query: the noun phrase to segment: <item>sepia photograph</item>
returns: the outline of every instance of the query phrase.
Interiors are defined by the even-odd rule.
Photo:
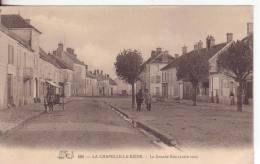
[[[254,102],[253,91],[253,66],[254,38],[253,6],[245,5],[219,5],[201,6],[183,5],[149,6],[0,6],[0,163],[66,163],[114,163],[118,162],[141,163],[170,163],[197,164],[206,163],[253,164],[253,133],[253,106]]]

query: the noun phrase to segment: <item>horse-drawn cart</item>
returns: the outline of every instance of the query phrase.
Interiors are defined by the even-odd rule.
[[[50,112],[53,111],[55,105],[62,105],[62,109],[64,110],[64,99],[63,88],[55,83],[50,81],[46,81],[45,83],[46,93],[44,99],[44,105],[46,112]]]

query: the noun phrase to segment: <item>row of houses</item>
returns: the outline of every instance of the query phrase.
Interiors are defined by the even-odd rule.
[[[217,58],[219,54],[235,43],[232,33],[226,33],[226,42],[216,44],[214,36],[206,36],[206,45],[204,48],[201,40],[194,45],[194,49],[188,52],[187,47],[183,46],[181,55],[175,54],[174,56],[169,54],[167,50],[163,50],[162,48],[158,48],[152,51],[150,57],[142,64],[140,73],[139,78],[140,79],[137,83],[137,89],[148,89],[152,96],[162,97],[172,99],[170,98],[187,99],[192,99],[192,95],[193,91],[191,83],[183,80],[178,80],[176,75],[177,71],[176,69],[178,65],[180,60],[186,55],[192,55],[198,53],[205,55],[208,55],[209,67],[210,68],[208,77],[205,81],[200,83],[197,92],[198,100],[212,102],[230,103],[229,97],[231,92],[233,92],[235,96],[236,94],[238,84],[231,78],[221,73],[217,67]],[[253,48],[253,23],[247,23],[247,36],[241,39],[246,42]],[[246,93],[249,98],[252,98],[252,74],[247,80],[245,88]]]
[[[51,52],[46,52],[40,45],[40,37],[42,33],[40,30],[31,25],[30,19],[25,19],[18,14],[10,15],[1,14],[1,9],[0,12],[0,75],[0,109],[28,104],[42,101],[47,92],[47,87],[52,87],[54,94],[61,94],[66,97],[75,96],[110,96],[116,94],[117,90],[117,83],[109,75],[98,70],[92,71],[88,70],[88,66],[77,58],[73,48],[69,47],[65,49],[63,44],[59,43],[57,48]]]

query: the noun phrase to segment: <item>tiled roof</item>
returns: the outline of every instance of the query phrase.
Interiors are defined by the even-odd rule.
[[[0,31],[1,31],[18,42],[19,43],[30,51],[34,52],[33,51],[33,50],[30,46],[29,44],[24,41],[18,36],[14,33],[10,31],[5,27],[0,24]]]
[[[146,64],[155,63],[164,63],[162,60],[162,54],[164,53],[152,56],[145,61],[141,66],[141,71],[144,69]],[[169,57],[170,63],[173,59],[174,61],[174,56],[173,58],[170,54],[167,54],[168,59]]]
[[[67,54],[68,57],[75,63],[80,65],[84,65],[85,66],[84,62],[83,62],[76,58],[78,57],[74,56],[74,54],[71,54],[67,52],[64,53]]]
[[[58,64],[59,64],[62,69],[68,69],[73,71],[73,67],[68,64],[58,57],[57,57],[53,55],[53,56],[55,59],[57,63]]]
[[[52,64],[58,68],[65,69],[73,70],[72,66],[69,65],[61,59],[52,54],[47,54],[41,47],[39,50],[40,59],[41,58],[46,61]]]
[[[193,50],[184,55],[183,55],[178,58],[174,60],[170,63],[161,69],[162,70],[166,70],[177,66],[179,62],[184,56],[189,55],[195,55],[193,54],[197,53],[204,55],[207,55],[209,59],[210,58],[213,56],[219,51],[223,48],[224,48],[225,45],[227,45],[226,41],[225,43],[221,43],[214,46],[208,49],[207,48],[203,48],[199,50]]]
[[[50,63],[56,67],[58,68],[62,68],[53,55],[49,54],[48,54],[41,48],[39,48],[39,55],[41,59],[45,60],[45,61]]]
[[[166,54],[168,59],[167,61],[163,61],[163,54],[161,54],[155,57],[155,58],[150,61],[150,63],[168,63],[170,62],[175,58],[170,55],[171,54]]]
[[[32,28],[38,32],[41,33],[40,31],[30,24],[26,22],[24,18],[23,18],[19,15],[2,15],[1,17],[1,21],[4,26],[8,28]]]

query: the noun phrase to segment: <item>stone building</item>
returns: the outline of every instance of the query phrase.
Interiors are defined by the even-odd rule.
[[[139,75],[139,80],[136,85],[137,85],[137,90],[142,89],[148,89],[150,92],[152,96],[163,96],[165,93],[166,89],[162,82],[162,76],[161,69],[171,62],[172,62],[174,58],[169,54],[167,50],[162,50],[162,48],[156,48],[158,49],[152,51],[151,54],[150,58],[143,63],[141,67],[141,71]]]
[[[214,55],[209,59],[210,68],[209,73],[209,94],[211,98],[211,101],[216,102],[218,97],[218,99],[219,103],[224,103],[229,104],[230,102],[230,93],[233,92],[235,96],[237,93],[237,90],[238,84],[234,79],[226,75],[222,72],[220,72],[217,66],[218,55],[225,51],[230,46],[235,43],[233,40],[233,34],[231,33],[227,33],[227,46],[220,51]],[[253,49],[253,32],[252,23],[248,23],[247,26],[247,36],[246,36],[241,40],[244,42],[248,44],[251,49]],[[247,81],[243,89],[244,91],[244,97],[246,93],[246,95],[250,100],[253,96],[252,91],[252,86],[253,76],[254,75],[250,74],[247,79]],[[235,102],[236,100],[236,96],[235,97]]]
[[[34,100],[39,96],[38,89],[39,81],[38,77],[39,49],[39,37],[41,32],[30,24],[30,19],[24,19],[19,15],[1,15],[0,11],[0,51],[1,52],[0,65],[1,78],[0,93],[1,100],[0,101],[0,107],[2,108],[14,106],[17,106],[34,102]]]
[[[226,42],[218,44],[215,44],[215,40],[213,36],[208,36],[206,39],[206,46],[204,49],[202,40],[196,43],[195,42],[194,48],[192,51],[188,52],[186,47],[182,47],[183,51],[181,56],[177,58],[173,61],[163,68],[161,70],[164,75],[164,82],[168,89],[167,88],[168,91],[165,97],[172,98],[188,99],[192,99],[193,91],[193,89],[192,84],[184,79],[180,80],[178,80],[176,75],[177,71],[176,69],[178,66],[179,62],[184,56],[189,55],[193,55],[197,53],[204,55],[209,59],[217,53],[223,49],[227,47],[228,43]],[[198,100],[209,101],[209,83],[210,83],[209,79],[206,79],[202,82],[200,82],[197,91],[198,96],[197,97]]]
[[[85,88],[86,92],[86,96],[98,96],[99,92],[98,91],[97,78],[91,71],[87,71],[86,76]]]
[[[86,66],[83,62],[78,59],[76,54],[74,53],[74,49],[70,48],[67,48],[65,52],[64,47],[62,43],[59,43],[58,46],[57,50],[54,51],[54,53],[55,57],[56,57],[67,65],[74,70],[73,71],[72,79],[70,82],[70,87],[71,95],[74,96],[80,96],[85,95],[85,88],[86,70]]]

